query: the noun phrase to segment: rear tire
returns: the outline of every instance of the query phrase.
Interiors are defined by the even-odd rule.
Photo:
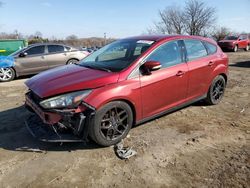
[[[91,124],[89,129],[90,133],[90,137],[98,144],[102,146],[110,146],[119,143],[122,139],[126,137],[133,124],[133,115],[132,111],[130,107],[127,103],[120,101],[115,101],[107,104],[100,108],[100,109],[96,111],[96,114],[92,124]]]
[[[68,60],[66,64],[75,64],[79,62],[79,60],[75,59],[71,59],[69,60]]]
[[[226,85],[226,83],[225,79],[222,75],[218,75],[213,81],[211,85],[207,94],[207,96],[205,100],[206,103],[210,105],[215,105],[217,104],[222,100],[224,93]]]
[[[0,82],[7,82],[13,80],[15,77],[15,72],[13,68],[0,68]]]

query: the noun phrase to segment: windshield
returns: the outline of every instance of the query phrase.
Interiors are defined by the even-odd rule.
[[[236,36],[227,36],[226,35],[225,40],[237,40],[239,38]]]
[[[15,56],[27,48],[27,47],[20,49],[16,51],[9,55],[10,56]]]
[[[119,40],[109,44],[83,59],[80,64],[82,66],[88,67],[89,68],[98,69],[111,72],[118,72],[128,67],[132,63],[156,41],[146,40],[142,40],[128,39],[126,40]]]

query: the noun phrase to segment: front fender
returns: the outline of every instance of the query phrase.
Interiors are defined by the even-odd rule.
[[[133,105],[132,107],[136,114],[135,119],[136,121],[142,118],[141,94],[139,78],[135,78],[135,79],[126,80],[113,84],[105,86],[100,88],[94,89],[90,95],[86,98],[83,100],[87,103],[94,107],[98,110],[99,109],[106,104],[112,101],[121,100],[126,102],[130,104],[128,105]]]

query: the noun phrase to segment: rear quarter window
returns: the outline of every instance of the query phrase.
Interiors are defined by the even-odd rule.
[[[185,46],[186,48],[188,61],[189,61],[201,58],[207,56],[208,54],[206,49],[202,42],[199,40],[194,40],[190,39],[192,40],[184,40]]]
[[[217,52],[217,46],[213,44],[208,42],[204,42],[205,45],[207,49],[209,55],[213,54]]]

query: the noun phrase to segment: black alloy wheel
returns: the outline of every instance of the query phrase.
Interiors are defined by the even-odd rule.
[[[100,145],[104,146],[108,146],[113,145],[119,142],[124,138],[126,137],[133,124],[133,114],[131,109],[129,105],[126,103],[122,101],[115,101],[109,103],[105,105],[96,112],[95,118],[92,125],[90,127],[90,136],[94,141]]]

